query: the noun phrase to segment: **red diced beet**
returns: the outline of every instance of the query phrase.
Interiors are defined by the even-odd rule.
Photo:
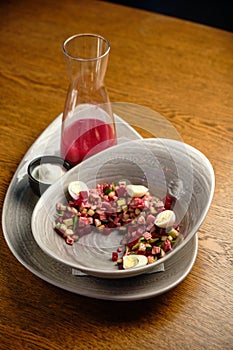
[[[59,234],[61,237],[65,237],[65,230],[62,229],[55,226],[54,228],[55,232]]]
[[[129,244],[127,244],[130,249],[136,244],[138,243],[138,238],[137,238],[133,240],[131,240],[127,243]]]
[[[112,261],[117,261],[118,259],[118,253],[116,252],[112,252]]]
[[[162,249],[166,252],[167,251],[172,250],[171,244],[170,240],[166,239],[163,243],[162,245]]]
[[[144,202],[142,198],[135,197],[137,198],[133,198],[130,204],[130,208],[131,207],[135,209],[137,208],[139,209],[143,209],[144,207]]]
[[[172,209],[173,205],[174,207],[175,198],[171,197],[172,196],[167,195],[165,199],[165,203],[164,206],[166,210],[168,210]]]
[[[69,245],[73,245],[74,243],[74,239],[69,236],[68,235],[65,239],[66,243]]]
[[[73,201],[71,201],[69,202],[69,206],[74,207],[78,209],[79,209],[82,203],[82,200],[79,196],[79,198]]]
[[[146,250],[142,251],[143,250],[138,250],[137,254],[140,255],[144,255],[145,257],[148,253]]]
[[[87,201],[88,199],[88,192],[86,191],[80,191],[79,196],[79,198],[83,200],[83,201]]]

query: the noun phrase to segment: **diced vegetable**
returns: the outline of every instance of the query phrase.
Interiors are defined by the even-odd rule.
[[[55,221],[54,230],[70,245],[74,244],[79,238],[96,230],[100,234],[109,235],[112,230],[118,230],[122,235],[121,245],[116,252],[112,252],[112,259],[120,269],[140,266],[137,259],[150,264],[163,257],[165,254],[173,249],[172,247],[179,235],[179,228],[175,223],[176,217],[174,211],[170,209],[172,206],[172,198],[167,196],[164,201],[150,194],[149,190],[145,186],[137,185],[128,185],[123,181],[116,184],[118,185],[105,183],[97,185],[95,189],[88,189],[84,183],[75,180],[69,187],[70,192],[75,193],[72,200],[66,205],[59,203],[56,204],[57,215]]]

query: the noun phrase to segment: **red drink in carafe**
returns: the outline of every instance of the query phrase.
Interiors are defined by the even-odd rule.
[[[97,119],[92,119],[84,118],[76,121],[64,129],[62,134],[61,145],[61,149],[62,157],[66,160],[73,166],[81,162],[84,158],[95,154],[107,148],[116,144],[116,137],[114,129],[108,124],[101,120]]]

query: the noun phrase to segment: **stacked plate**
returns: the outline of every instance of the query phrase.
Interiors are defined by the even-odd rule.
[[[55,120],[36,141],[28,151],[21,162],[10,184],[5,200],[3,210],[3,230],[6,241],[13,254],[30,271],[47,282],[72,292],[91,297],[110,300],[136,300],[156,296],[169,290],[181,282],[190,271],[195,261],[197,253],[197,231],[205,217],[211,202],[214,190],[214,174],[211,165],[206,157],[196,149],[179,141],[162,138],[154,138],[144,139],[131,127],[119,117],[115,116],[117,129],[118,145],[89,158],[79,165],[70,170],[51,186],[45,192],[40,198],[33,193],[28,181],[27,168],[30,161],[38,156],[45,155],[49,145],[50,154],[59,155],[61,114]],[[66,188],[71,181],[80,180],[91,186],[95,183],[118,181],[126,176],[133,183],[139,183],[143,179],[152,193],[156,193],[161,199],[166,192],[168,185],[174,182],[178,179],[182,181],[182,188],[174,210],[183,229],[182,234],[184,239],[179,242],[174,250],[156,262],[137,269],[120,270],[106,258],[105,252],[112,248],[112,242],[95,241],[95,247],[90,256],[90,250],[82,248],[78,243],[71,247],[65,244],[59,236],[55,237],[52,226],[55,210],[55,203],[64,201]],[[87,239],[87,248],[90,243]],[[10,212],[15,214],[9,216]]]

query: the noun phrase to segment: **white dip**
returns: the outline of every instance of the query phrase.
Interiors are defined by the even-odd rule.
[[[46,164],[39,165],[34,168],[32,172],[32,176],[37,180],[46,184],[51,184],[53,183],[65,173],[65,170],[61,165],[55,164],[46,163]]]

